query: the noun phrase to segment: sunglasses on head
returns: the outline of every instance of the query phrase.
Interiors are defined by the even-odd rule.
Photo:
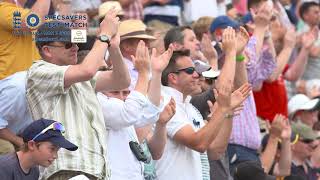
[[[195,72],[195,68],[193,67],[187,67],[189,68],[180,69],[173,73],[177,73],[184,72],[190,75],[191,75]]]
[[[69,42],[66,43],[65,42],[63,46],[55,45],[50,44],[46,46],[57,47],[64,47],[65,49],[69,49],[77,45],[77,44]]]
[[[55,122],[53,123],[44,129],[33,138],[32,137],[33,142],[36,138],[45,133],[49,130],[59,131],[63,134],[65,132],[65,128],[64,127],[61,123],[57,122]]]

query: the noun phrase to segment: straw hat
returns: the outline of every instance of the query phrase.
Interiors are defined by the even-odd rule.
[[[117,15],[122,15],[120,16],[124,15],[124,12],[119,2],[117,1],[109,1],[102,3],[99,7],[99,18],[103,18],[109,10],[113,7],[115,7],[115,10],[118,12]]]
[[[136,38],[139,39],[147,39],[153,40],[157,39],[153,36],[147,34],[146,31],[146,25],[140,20],[126,20],[122,22],[121,21],[119,28],[119,32],[121,40]]]

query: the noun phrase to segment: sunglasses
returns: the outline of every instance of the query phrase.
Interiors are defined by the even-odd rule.
[[[306,144],[310,144],[311,143],[315,141],[312,139],[300,139],[300,141]]]
[[[32,137],[33,142],[36,138],[45,133],[49,130],[59,131],[63,134],[65,132],[65,128],[64,127],[61,123],[57,122],[55,122],[53,123],[44,129],[33,138]]]
[[[187,67],[189,68],[180,69],[172,73],[177,73],[184,72],[190,75],[191,75],[195,72],[195,68],[193,67]]]
[[[69,49],[78,45],[75,43],[67,42],[66,44],[65,42],[63,46],[53,45],[48,45],[46,46],[57,47],[64,47],[65,49]]]

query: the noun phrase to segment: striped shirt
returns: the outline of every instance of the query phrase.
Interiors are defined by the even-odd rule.
[[[45,169],[42,178],[46,179],[53,174],[61,170],[81,171],[97,177],[100,179],[109,179],[110,174],[107,162],[106,139],[105,125],[102,110],[96,96],[95,90],[96,78],[89,81],[77,83],[66,89],[64,87],[64,74],[69,66],[60,66],[40,60],[35,62],[29,70],[27,76],[27,100],[32,115],[34,119],[46,118],[55,120],[61,122],[65,127],[65,137],[80,148],[76,151],[72,152],[64,149],[59,150],[58,157],[51,166]]]

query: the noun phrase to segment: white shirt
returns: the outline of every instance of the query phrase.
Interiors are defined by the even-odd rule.
[[[109,131],[107,142],[108,153],[111,171],[111,180],[143,180],[143,163],[136,159],[129,146],[129,141],[138,141],[134,126],[138,127],[142,127],[146,125],[155,123],[159,117],[160,111],[163,107],[162,106],[158,107],[154,105],[142,94],[136,91],[132,91],[124,102],[116,98],[110,98],[99,92],[97,96],[103,110],[106,127]]]
[[[166,127],[167,127],[168,138],[167,143],[165,147],[164,152],[160,160],[155,161],[155,165],[157,174],[159,180],[202,180],[202,167],[200,159],[200,153],[174,141],[173,138],[176,133],[186,125],[191,125],[196,132],[198,130],[205,125],[202,117],[200,113],[193,105],[189,103],[190,98],[183,102],[183,95],[178,91],[170,87],[162,87],[162,92],[167,102],[172,96],[176,102],[176,113],[168,123]]]
[[[26,77],[27,71],[23,71],[14,74],[4,79],[0,80],[0,129],[7,128],[14,132],[16,134],[20,132],[33,121],[33,120],[29,111],[28,105],[26,99]]]

